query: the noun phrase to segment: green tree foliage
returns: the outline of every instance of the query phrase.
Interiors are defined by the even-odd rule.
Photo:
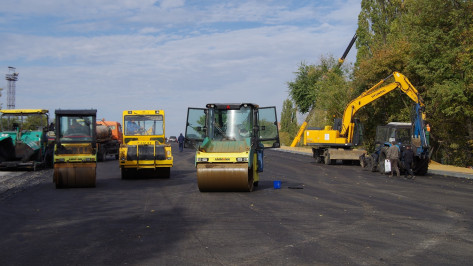
[[[27,117],[26,118],[22,127],[23,130],[38,130],[47,127],[48,125],[47,117],[44,115],[31,115]]]
[[[473,0],[421,0],[411,1],[363,0],[358,25],[357,59],[354,77],[356,89],[360,92],[394,71],[398,71],[406,75],[418,90],[426,102],[427,122],[432,126],[431,143],[434,147],[434,159],[458,165],[472,165],[473,128],[472,124],[473,108]],[[407,116],[406,100],[392,92],[361,112],[367,122],[365,134],[369,139],[373,138],[375,125],[397,120],[406,120]]]
[[[317,117],[313,117],[309,125],[326,126],[320,122],[330,120],[335,116],[340,117],[346,105],[353,98],[353,90],[349,87],[348,68],[338,68],[336,60],[332,57],[322,57],[319,65],[307,65],[303,62],[296,73],[295,81],[288,82],[289,94],[300,112],[305,113],[313,109],[318,110],[313,112]],[[315,125],[312,121],[316,120]]]
[[[298,129],[297,120],[297,113],[296,109],[293,105],[292,101],[290,99],[286,99],[283,104],[283,108],[281,114],[281,122],[280,120],[281,125],[280,136],[281,142],[285,145],[291,145],[292,141],[297,133]]]
[[[432,138],[436,147],[439,151],[435,154],[445,162],[460,165],[473,165],[472,148],[470,144],[473,140],[473,127],[472,123],[473,113],[473,1],[431,0],[420,0],[409,3],[409,19],[405,22],[408,29],[408,37],[411,44],[411,60],[409,66],[419,77],[425,88],[425,93],[428,100],[427,111],[429,116],[428,121],[432,128]]]

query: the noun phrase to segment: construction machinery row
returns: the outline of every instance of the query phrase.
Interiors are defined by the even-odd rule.
[[[427,172],[429,157],[429,146],[425,137],[424,121],[425,117],[423,111],[425,106],[417,90],[404,75],[398,72],[394,72],[393,74],[382,80],[371,88],[363,93],[348,104],[344,111],[342,119],[335,119],[333,126],[326,126],[323,128],[304,128],[306,124],[303,124],[291,146],[294,146],[303,136],[303,145],[312,146],[313,156],[317,162],[323,162],[326,164],[334,164],[337,160],[341,160],[342,162],[359,163],[364,167],[384,173],[384,160],[386,157],[386,151],[393,141],[400,146],[402,151],[406,145],[412,145],[415,157],[413,170],[415,174],[422,175]],[[368,156],[365,150],[355,148],[362,144],[363,133],[361,124],[359,120],[355,119],[355,115],[360,108],[382,97],[397,88],[403,92],[415,103],[414,114],[410,123],[391,123],[385,126],[381,126],[377,128],[376,140],[376,151]],[[394,82],[381,86],[392,77],[394,78]]]

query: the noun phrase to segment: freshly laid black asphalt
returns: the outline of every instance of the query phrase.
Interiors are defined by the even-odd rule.
[[[473,260],[473,180],[433,175],[418,177],[414,180],[393,178],[362,170],[360,166],[316,164],[312,157],[272,150],[265,151],[264,171],[258,188],[252,193],[230,192],[202,193],[198,190],[194,165],[194,152],[190,150],[179,153],[177,147],[173,145],[174,161],[170,179],[153,179],[121,180],[117,161],[111,160],[98,164],[96,188],[69,189],[55,189],[52,180],[52,170],[45,170],[35,176],[33,184],[0,197],[0,265],[344,265],[469,265]],[[282,180],[281,189],[273,189],[273,180]]]

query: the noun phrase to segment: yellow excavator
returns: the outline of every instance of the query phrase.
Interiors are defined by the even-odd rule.
[[[362,129],[358,120],[353,118],[357,111],[362,107],[382,97],[388,93],[398,88],[403,92],[409,96],[409,98],[421,107],[425,106],[417,90],[403,74],[396,72],[379,82],[371,88],[350,102],[345,109],[341,120],[336,120],[334,127],[330,126],[326,126],[323,128],[315,128],[303,130],[303,141],[304,145],[312,146],[313,156],[317,162],[325,162],[325,164],[331,164],[338,160],[356,162],[360,160],[360,156],[366,154],[366,151],[354,148],[362,143]],[[380,86],[393,76],[395,81],[384,86]]]
[[[55,128],[56,138],[53,161],[54,163],[54,173],[53,180],[57,188],[86,187],[96,187],[96,109],[90,110],[55,110],[56,120]]]
[[[268,148],[276,148],[280,147],[277,122],[276,107],[260,107],[256,104],[248,103],[217,103],[206,105],[206,108],[188,108],[185,138],[185,148],[196,147],[195,163],[197,170],[197,179],[198,187],[201,192],[214,191],[252,191],[259,181],[259,173],[263,171],[263,149]]]

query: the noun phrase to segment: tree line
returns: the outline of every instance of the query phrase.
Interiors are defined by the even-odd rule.
[[[281,116],[281,141],[288,146],[298,131],[296,112],[306,113],[312,110],[307,125],[320,127],[333,124],[333,117],[340,117],[349,101],[396,71],[405,75],[418,90],[425,103],[426,121],[431,127],[430,142],[432,149],[431,158],[442,163],[463,166],[473,166],[473,0],[361,0],[361,13],[358,17],[356,62],[352,66],[339,65],[332,56],[322,56],[318,65],[301,62],[293,81],[288,82],[289,94],[283,105]],[[360,109],[356,116],[363,122],[365,144],[368,149],[373,149],[376,126],[386,124],[393,121],[410,121],[412,102],[404,95],[395,91]]]

